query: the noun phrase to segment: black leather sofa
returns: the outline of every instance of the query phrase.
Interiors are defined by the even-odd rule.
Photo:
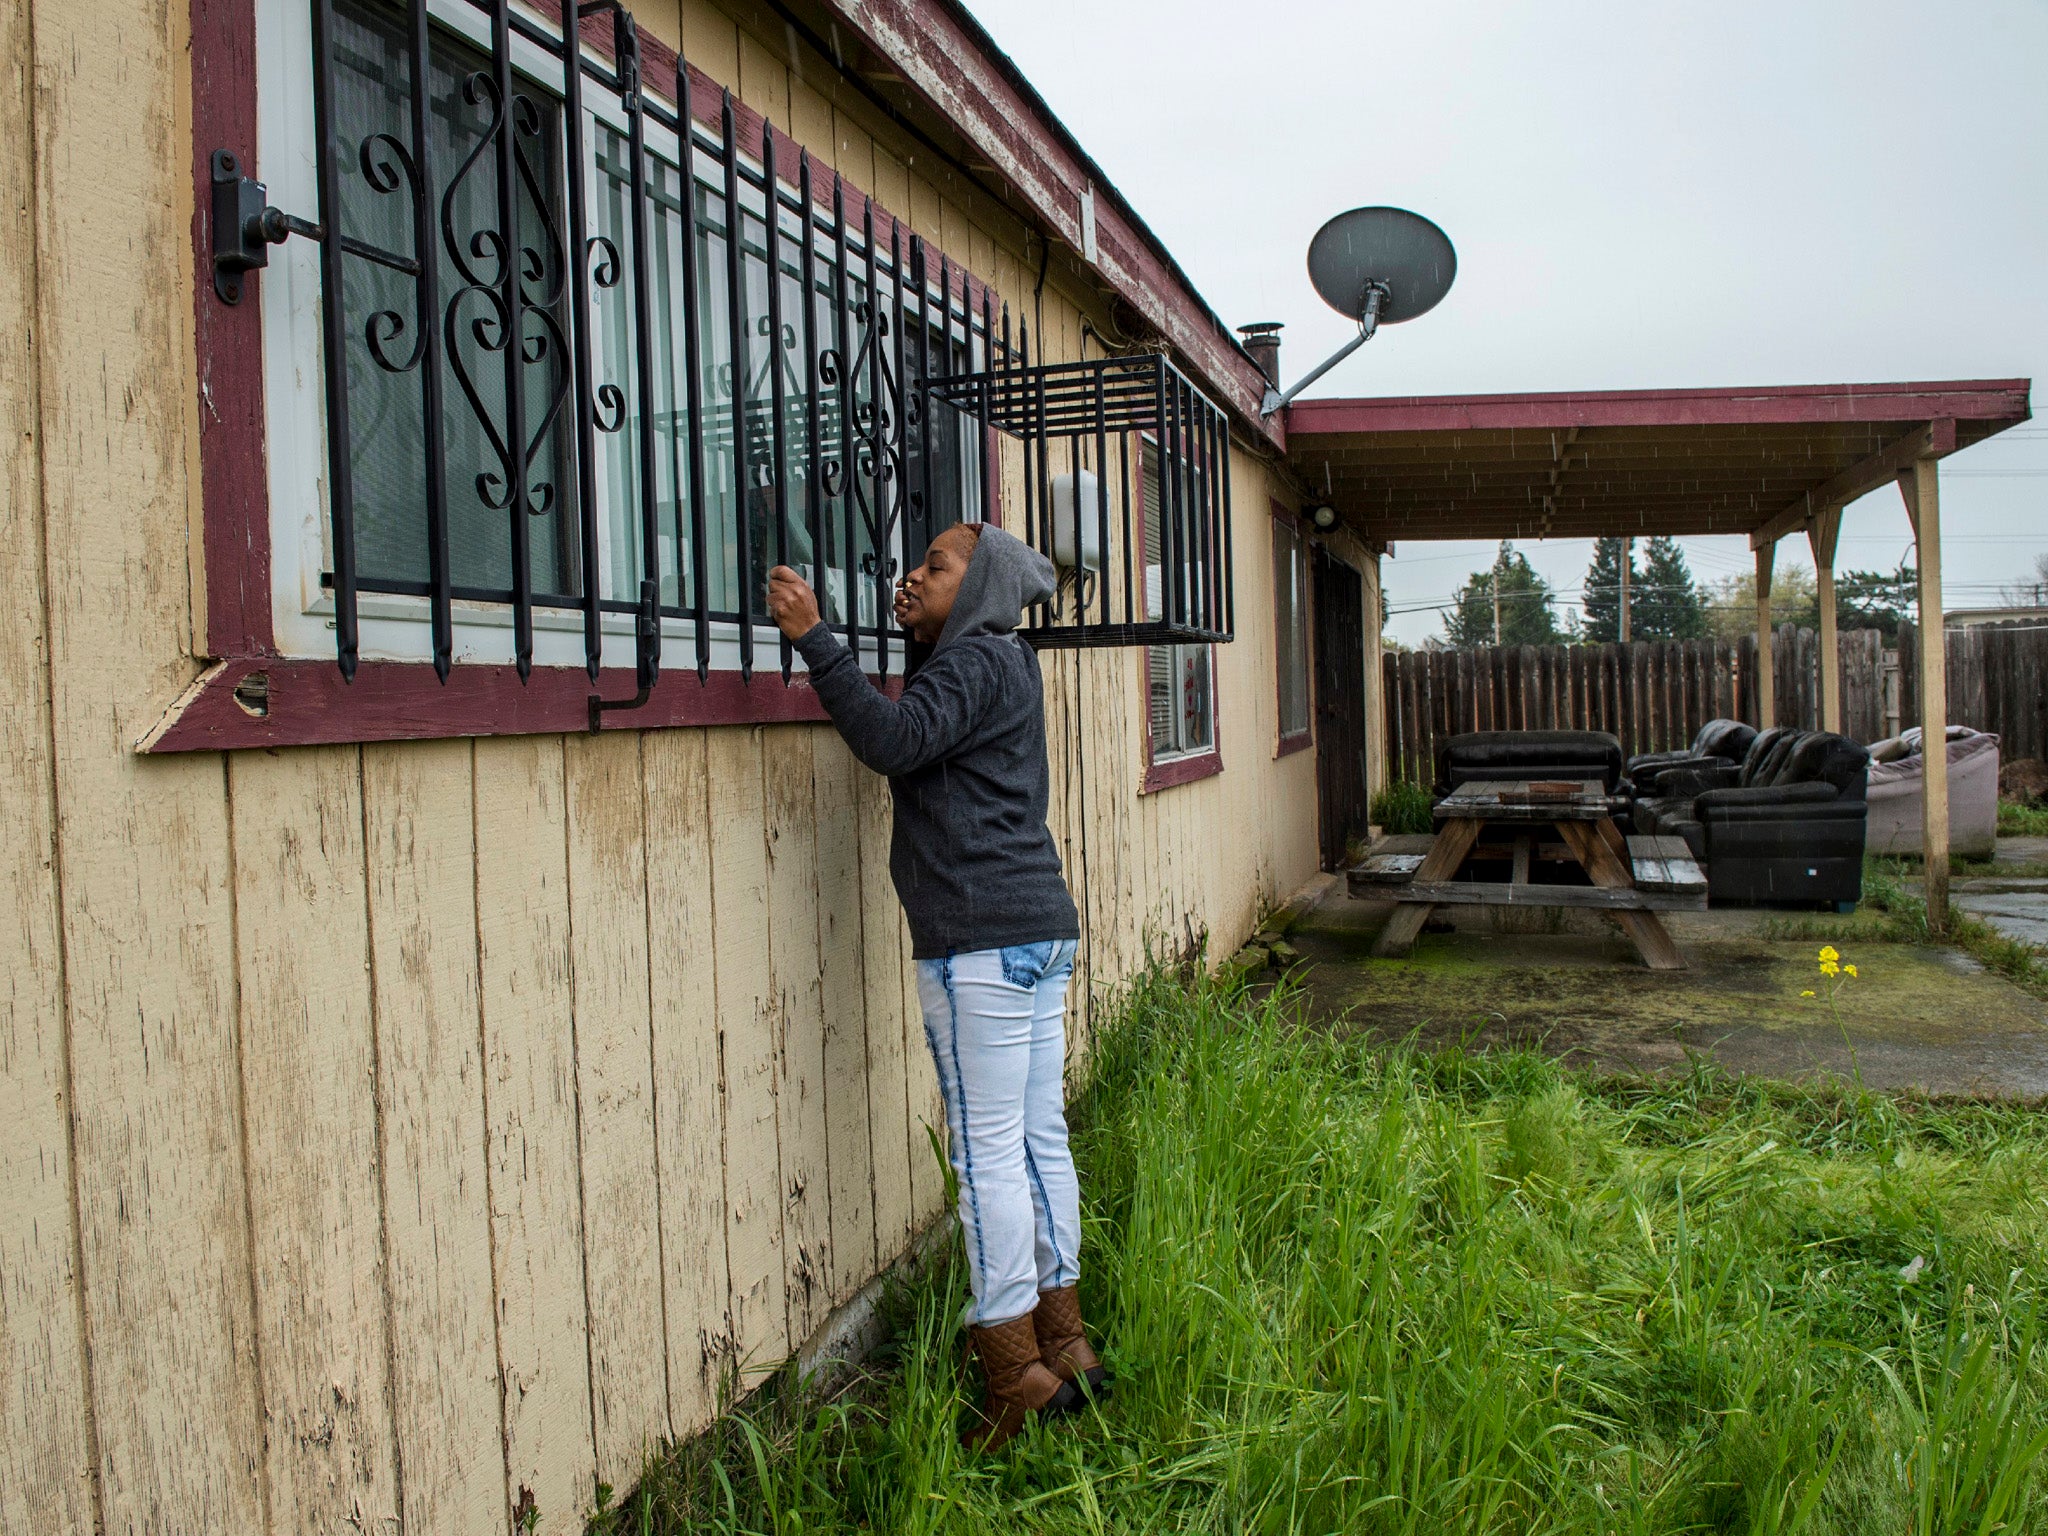
[[[1471,780],[1541,780],[1598,779],[1607,793],[1614,793],[1622,779],[1623,759],[1619,738],[1607,733],[1571,731],[1508,731],[1467,733],[1451,736],[1437,751],[1435,795],[1440,800],[1458,785]]]
[[[1681,836],[1707,869],[1710,900],[1852,904],[1860,898],[1865,829],[1868,752],[1840,734],[1774,727],[1756,734],[1738,766],[1718,757],[1646,765],[1642,779],[1633,784],[1632,822],[1637,833]]]
[[[1435,799],[1439,802],[1459,785],[1472,780],[1598,780],[1606,794],[1616,794],[1622,782],[1623,756],[1619,738],[1607,733],[1570,731],[1503,731],[1456,734],[1441,744],[1436,755]],[[1492,825],[1482,830],[1480,841],[1491,844],[1512,842],[1516,829],[1507,825]]]
[[[1637,756],[1628,761],[1625,772],[1627,781],[1640,790],[1645,783],[1666,768],[1680,766],[1712,766],[1707,760],[1716,759],[1739,767],[1759,731],[1744,722],[1730,719],[1716,719],[1706,723],[1696,735],[1689,748]]]

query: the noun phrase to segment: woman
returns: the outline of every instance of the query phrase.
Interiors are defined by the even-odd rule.
[[[1030,1412],[1071,1408],[1102,1384],[1103,1371],[1084,1335],[1078,1304],[1079,1197],[1063,1106],[1064,1002],[1078,938],[1078,919],[1046,821],[1049,787],[1041,675],[1034,653],[1014,633],[1025,608],[1052,596],[1056,577],[1051,562],[999,528],[963,524],[944,531],[899,586],[893,612],[926,654],[894,701],[868,683],[857,659],[821,620],[814,593],[795,571],[779,565],[769,573],[769,612],[805,657],[813,688],[856,757],[889,778],[894,806],[891,871],[911,929],[926,1031],[944,1098],[974,1301],[973,1349],[987,1384],[982,1420],[961,1437],[970,1448],[995,1448],[1016,1435]]]

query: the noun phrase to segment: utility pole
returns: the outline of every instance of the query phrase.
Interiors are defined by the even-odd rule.
[[[1493,639],[1495,648],[1499,648],[1502,643],[1501,592],[1502,561],[1497,558],[1491,581],[1493,613]]]
[[[1624,540],[1624,560],[1620,573],[1619,616],[1619,641],[1623,644],[1629,643],[1631,639],[1630,590],[1632,564],[1633,538]]]

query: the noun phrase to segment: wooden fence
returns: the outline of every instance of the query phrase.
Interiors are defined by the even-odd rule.
[[[1486,648],[1389,653],[1383,657],[1386,734],[1391,776],[1432,783],[1436,746],[1449,735],[1480,730],[1587,729],[1614,733],[1628,755],[1683,747],[1710,718],[1731,717],[1758,724],[1755,636],[1733,642],[1706,640]],[[1948,719],[2000,734],[2002,759],[2048,758],[2048,623],[1961,627],[1948,633]],[[1914,629],[1903,627],[1896,652],[1886,650],[1876,630],[1845,631],[1838,636],[1845,734],[1867,743],[1920,721]],[[1775,631],[1775,723],[1813,728],[1819,726],[1818,636],[1787,624]]]
[[[1947,636],[1948,717],[1952,721],[2000,734],[2002,762],[2048,758],[2048,616],[2041,622],[1975,626],[1951,629]],[[1919,723],[1918,661],[1912,625],[1902,626],[1899,646],[1900,710],[1904,726]]]

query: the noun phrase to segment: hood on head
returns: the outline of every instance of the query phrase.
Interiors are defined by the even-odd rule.
[[[1019,626],[1025,607],[1049,600],[1055,592],[1057,577],[1053,563],[1045,556],[996,526],[984,524],[952,609],[935,648],[972,635],[1011,633]]]

